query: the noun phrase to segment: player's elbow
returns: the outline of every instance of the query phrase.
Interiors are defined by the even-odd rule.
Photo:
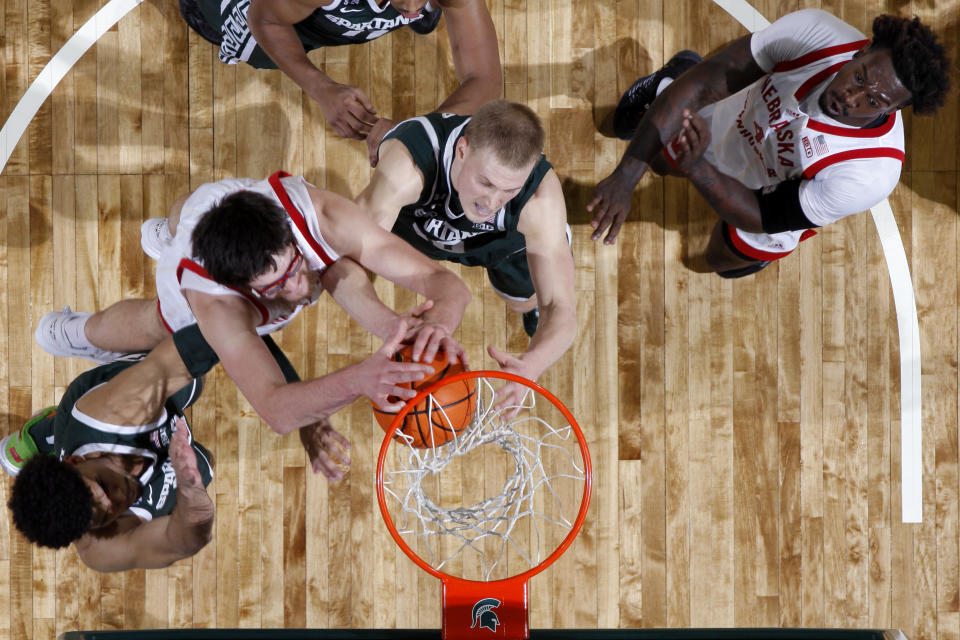
[[[469,85],[476,96],[476,105],[479,106],[487,102],[500,99],[503,97],[502,91],[503,85],[502,73],[499,64],[488,68],[479,69],[473,73],[466,76],[461,83],[461,86]]]
[[[545,304],[540,308],[541,322],[554,324],[568,344],[572,344],[576,334],[578,323],[578,319],[575,301],[563,302],[556,301]]]
[[[281,412],[271,413],[264,413],[260,415],[264,422],[275,432],[280,435],[285,435],[290,433],[302,426],[297,424],[287,416],[279,414]]]

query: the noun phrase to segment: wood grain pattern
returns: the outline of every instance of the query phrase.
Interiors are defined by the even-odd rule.
[[[960,142],[957,91],[936,118],[906,116],[908,158],[891,199],[912,271],[921,329],[924,436],[924,524],[900,523],[900,372],[897,325],[885,263],[872,221],[864,213],[823,229],[794,255],[746,280],[729,282],[701,272],[696,260],[716,219],[696,192],[681,180],[644,177],[616,247],[593,243],[586,210],[594,185],[614,168],[626,144],[597,132],[626,87],[684,47],[706,54],[745,32],[722,9],[701,0],[493,0],[488,2],[501,43],[505,97],[531,105],[547,130],[546,152],[564,185],[575,258],[579,334],[575,347],[540,380],[570,406],[591,442],[596,493],[582,536],[562,559],[530,584],[531,621],[541,627],[815,626],[901,628],[913,640],[960,640],[960,473],[958,361]],[[153,262],[139,251],[139,226],[147,218],[164,216],[175,198],[210,180],[285,170],[350,197],[365,187],[369,174],[365,145],[335,137],[315,104],[281,73],[220,64],[214,48],[183,25],[174,2],[143,3],[102,38],[74,67],[39,112],[0,175],[0,434],[16,429],[33,410],[53,404],[88,363],[50,357],[34,344],[32,333],[42,314],[67,304],[78,310],[100,309],[119,299],[154,295]],[[372,475],[382,434],[364,399],[338,413],[333,422],[353,443],[348,478],[334,486],[311,472],[296,436],[278,437],[264,425],[219,368],[207,377],[204,395],[191,411],[195,434],[216,456],[214,541],[198,555],[165,570],[100,575],[84,567],[74,552],[33,549],[16,533],[7,515],[0,515],[0,640],[50,638],[67,630],[175,627],[439,627],[440,588],[397,549],[380,523]],[[457,84],[444,23],[425,38],[405,28],[364,46],[323,49],[309,54],[331,77],[364,89],[382,114],[398,120],[431,110]],[[44,63],[102,5],[101,1],[0,0],[0,117],[6,118]],[[380,346],[326,296],[277,338],[303,377],[315,377],[360,360]],[[494,367],[487,345],[519,352],[528,344],[519,320],[490,289],[484,271],[452,265],[474,296],[457,334],[476,369]],[[754,5],[770,19],[803,7],[824,7],[865,31],[878,11],[916,14],[939,31],[954,60],[960,58],[957,3],[844,0],[825,2],[758,0]],[[502,458],[467,461],[437,486],[444,500],[469,500],[504,467]],[[395,310],[415,306],[416,295],[377,279],[376,291]],[[0,482],[0,502],[9,499],[9,481]]]

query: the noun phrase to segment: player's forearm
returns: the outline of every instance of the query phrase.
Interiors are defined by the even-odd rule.
[[[428,277],[419,293],[435,303],[433,308],[426,312],[423,317],[424,321],[439,324],[452,334],[459,325],[467,305],[471,298],[471,294],[461,279],[451,272],[444,270]]]
[[[526,352],[518,357],[532,369],[531,379],[536,379],[565,354],[572,344],[576,336],[577,326],[577,319],[575,305],[551,305],[540,305],[540,317],[537,331],[534,335]]]
[[[633,167],[643,166],[642,174],[661,150],[667,141],[672,139],[679,131],[682,121],[682,113],[685,108],[694,112],[729,95],[723,80],[724,75],[714,62],[707,60],[691,69],[670,85],[656,98],[640,122],[636,132],[628,147],[618,170],[628,174],[631,164],[626,160],[631,159]]]
[[[177,489],[177,503],[169,518],[166,529],[166,538],[169,544],[170,554],[168,565],[179,559],[189,557],[199,552],[212,538],[212,531],[214,519],[214,506],[205,489],[201,487],[191,487],[187,490]]]
[[[499,66],[471,76],[463,81],[458,88],[445,99],[434,111],[441,113],[454,113],[462,115],[471,115],[481,106],[487,102],[501,98],[502,78]]]
[[[738,229],[749,232],[763,232],[762,221],[758,200],[754,192],[735,179],[720,172],[703,159],[688,173],[688,177],[700,193],[721,219]]]
[[[325,270],[321,278],[324,288],[328,290],[339,305],[367,331],[383,339],[387,338],[395,324],[398,315],[380,300],[364,269],[351,259],[342,258]]]
[[[327,86],[334,82],[310,61],[293,25],[265,23],[251,20],[249,26],[257,42],[281,71],[290,77],[307,95],[316,100]]]
[[[260,405],[254,407],[262,418],[276,432],[283,435],[328,418],[334,413],[353,402],[362,395],[356,379],[352,372],[356,365],[345,368],[311,380],[276,387]]]

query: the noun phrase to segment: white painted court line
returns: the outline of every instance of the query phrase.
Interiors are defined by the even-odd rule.
[[[0,172],[2,172],[14,149],[38,110],[59,83],[86,51],[108,30],[130,11],[140,4],[143,0],[111,0],[103,7],[80,28],[51,59],[38,75],[14,109],[0,131]]]
[[[889,202],[885,199],[870,210],[880,238],[890,278],[898,323],[901,384],[901,470],[902,523],[922,523],[922,430],[921,357],[918,318],[912,281],[901,237]],[[751,32],[768,26],[769,22],[745,0],[715,0],[713,1]]]

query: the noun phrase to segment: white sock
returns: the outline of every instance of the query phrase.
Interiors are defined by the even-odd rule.
[[[664,77],[660,82],[656,90],[656,95],[658,96],[664,91],[667,86],[673,82],[673,78],[668,77]]]

